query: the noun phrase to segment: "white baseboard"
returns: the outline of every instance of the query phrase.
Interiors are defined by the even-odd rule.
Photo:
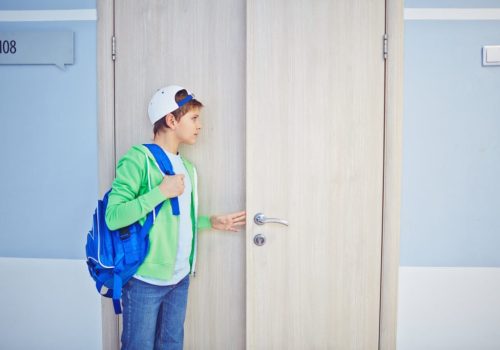
[[[400,267],[399,283],[398,328],[397,350],[446,350],[472,350],[500,349],[500,268],[440,267]]]
[[[22,349],[52,350],[57,349],[77,349],[96,350],[102,348],[101,323],[101,304],[100,297],[93,284],[83,260],[0,258],[0,349],[7,349],[11,350]]]

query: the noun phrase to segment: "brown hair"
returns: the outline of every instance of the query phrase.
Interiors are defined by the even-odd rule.
[[[194,98],[188,102],[184,105],[170,113],[174,116],[175,120],[179,122],[182,117],[187,113],[193,109],[202,108],[203,104],[199,101]],[[165,128],[169,128],[166,121],[166,114],[154,124],[153,131],[155,135]],[[188,92],[184,89],[177,92],[175,96],[175,101],[178,102],[188,96]]]

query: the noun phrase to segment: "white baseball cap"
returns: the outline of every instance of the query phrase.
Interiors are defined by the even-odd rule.
[[[175,85],[170,85],[157,90],[151,99],[148,108],[148,113],[150,121],[153,125],[159,120],[163,117],[181,107],[194,98],[194,94],[192,94],[186,89],[182,87]],[[178,102],[176,102],[175,97],[176,93],[181,90],[186,90],[188,94],[186,97]]]

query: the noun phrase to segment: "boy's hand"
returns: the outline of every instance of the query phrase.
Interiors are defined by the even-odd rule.
[[[179,174],[171,176],[168,175],[164,176],[163,180],[159,186],[161,191],[165,196],[167,198],[171,198],[176,197],[180,195],[184,192],[184,180],[185,174]]]
[[[213,228],[217,230],[221,230],[228,231],[239,232],[238,227],[245,226],[246,216],[246,211],[241,211],[243,212],[239,212],[223,215],[215,215],[211,216],[210,220]]]

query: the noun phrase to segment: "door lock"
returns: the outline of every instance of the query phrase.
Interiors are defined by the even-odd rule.
[[[255,235],[253,240],[255,245],[259,246],[263,246],[265,244],[266,240],[265,236],[261,234],[256,234],[258,235]]]

